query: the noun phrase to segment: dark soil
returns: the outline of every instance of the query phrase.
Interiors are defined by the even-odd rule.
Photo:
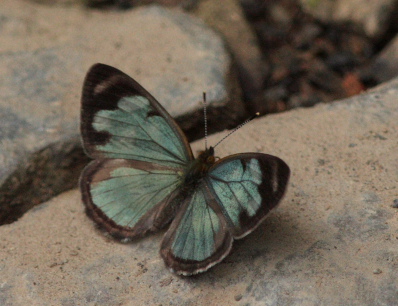
[[[264,57],[270,67],[260,103],[267,106],[266,112],[277,112],[296,107],[312,106],[320,102],[332,101],[355,95],[368,88],[376,85],[374,78],[361,72],[363,67],[369,63],[376,50],[373,42],[351,24],[324,24],[303,12],[295,0],[264,1],[252,0],[242,0],[241,3],[248,20],[252,24],[260,42]]]

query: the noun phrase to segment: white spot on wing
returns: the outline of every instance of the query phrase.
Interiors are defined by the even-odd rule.
[[[96,85],[93,89],[94,96],[95,95],[100,94],[108,88],[114,86],[114,85],[116,82],[117,77],[116,76],[112,76],[105,80],[104,80]]]

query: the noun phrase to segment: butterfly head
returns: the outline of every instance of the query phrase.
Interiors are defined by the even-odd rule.
[[[211,147],[201,152],[200,151],[198,156],[192,163],[190,167],[189,166],[185,175],[185,184],[188,186],[194,185],[202,179],[208,172],[210,167],[215,163],[214,149],[215,148]]]
[[[212,146],[204,151],[200,151],[197,159],[204,165],[208,167],[207,168],[214,164],[215,162],[214,149]]]

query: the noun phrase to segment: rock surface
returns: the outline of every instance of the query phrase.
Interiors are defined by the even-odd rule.
[[[393,78],[398,75],[398,36],[391,40],[389,44],[381,51],[373,61],[369,68],[371,71],[378,72],[373,74],[377,79],[378,82],[385,82]]]
[[[348,1],[344,0],[300,0],[303,8],[317,18],[326,22],[353,22],[360,26],[367,35],[377,40],[381,38],[384,35],[395,18],[398,8],[398,2],[395,0],[379,0],[375,1],[363,0],[352,0]]]
[[[177,277],[166,269],[158,253],[162,233],[128,244],[121,244],[105,237],[97,231],[86,216],[77,190],[66,193],[30,211],[15,223],[0,227],[0,304],[9,306],[26,305],[250,305],[339,305],[384,306],[396,305],[398,300],[398,210],[392,206],[398,199],[397,114],[398,79],[389,83],[371,92],[340,102],[292,111],[255,120],[223,142],[217,149],[216,155],[221,156],[244,151],[259,151],[279,156],[288,163],[292,171],[290,186],[282,203],[257,230],[242,240],[235,242],[232,253],[221,263],[202,275],[188,278]],[[213,144],[226,133],[211,136],[208,143]],[[194,144],[194,150],[203,148],[203,140]]]
[[[241,7],[237,0],[226,0],[222,1],[202,0],[194,11],[195,15],[198,16],[223,35],[229,48],[231,49],[239,71],[240,81],[244,94],[247,103],[253,113],[259,110],[254,103],[261,93],[265,81],[265,77],[269,70],[263,59],[257,38],[244,15]]]
[[[0,16],[0,115],[0,217],[0,224],[14,220],[34,203],[41,202],[59,192],[76,186],[77,176],[85,158],[80,147],[78,132],[81,87],[88,68],[97,61],[115,66],[132,76],[157,97],[171,114],[178,117],[201,110],[202,91],[206,90],[209,106],[224,108],[228,102],[233,101],[222,116],[230,118],[221,121],[221,126],[227,126],[244,114],[236,79],[231,71],[231,60],[219,35],[198,20],[182,12],[172,11],[155,6],[144,7],[126,12],[114,12],[86,11],[77,6],[47,6],[23,1],[3,0]],[[182,120],[183,129],[191,129],[200,118]],[[72,164],[77,166],[76,171],[62,171]],[[43,173],[43,162],[47,171]]]

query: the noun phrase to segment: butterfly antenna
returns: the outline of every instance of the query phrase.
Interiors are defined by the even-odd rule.
[[[255,118],[261,114],[258,111],[256,114],[246,120],[242,123],[236,127],[231,131],[224,137],[219,141],[212,147],[214,148],[220,144],[223,141],[227,138],[232,134],[254,119]]]
[[[203,97],[204,113],[204,120],[205,136],[205,148],[207,151],[207,131],[208,133],[207,128],[207,109],[206,96],[206,92],[203,92]]]

